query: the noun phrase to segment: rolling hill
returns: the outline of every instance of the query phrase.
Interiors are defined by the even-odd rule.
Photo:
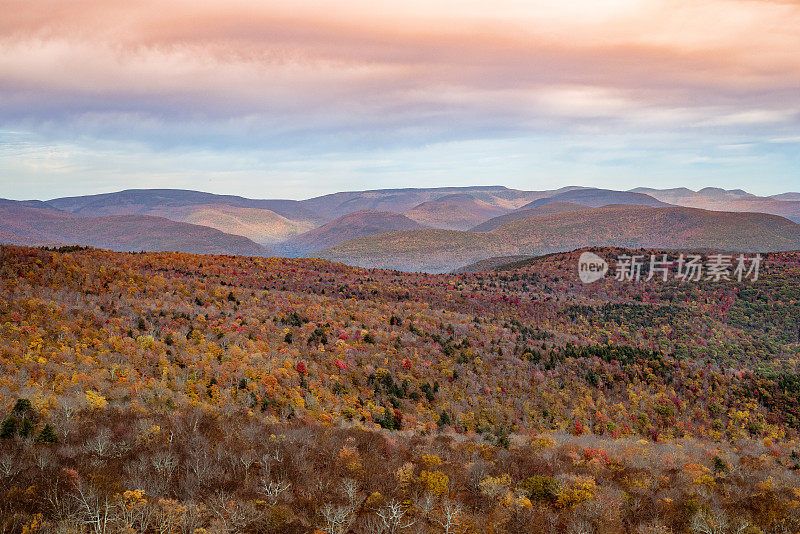
[[[409,271],[420,271],[436,273],[447,272],[459,266],[474,262],[479,259],[506,254],[509,248],[503,237],[490,233],[477,233],[464,231],[433,229],[394,232],[350,240],[325,250],[312,254],[311,256],[369,268],[382,268]]]
[[[435,200],[422,203],[402,214],[424,226],[433,228],[457,230],[465,230],[489,219],[508,212],[509,210],[475,198],[471,195],[461,194],[454,194],[441,197]]]
[[[412,188],[340,192],[301,201],[303,207],[329,218],[334,219],[351,212],[366,210],[377,210],[401,213],[427,202],[439,200],[450,195],[467,196],[509,212],[532,200],[553,194],[553,191],[522,191],[499,186],[473,186],[466,187]]]
[[[470,229],[472,232],[485,232],[490,231],[504,224],[518,220],[543,216],[552,214],[561,213],[586,209],[587,206],[569,202],[556,202],[545,204],[529,209],[522,209],[499,216],[486,221]]]
[[[11,202],[0,203],[0,241],[16,244],[80,244],[120,251],[179,251],[200,254],[223,254],[264,256],[271,255],[272,251],[242,236],[228,234],[209,227],[173,221],[165,218],[143,215],[118,215],[102,217],[79,217],[73,214],[49,209],[35,208]]]
[[[361,266],[436,272],[449,271],[493,256],[534,255],[570,250],[586,246],[620,246],[631,248],[699,249],[704,248],[738,251],[775,251],[800,249],[800,225],[781,217],[766,214],[719,212],[679,207],[654,208],[643,206],[611,205],[509,222],[489,232],[419,231],[397,232],[348,241],[314,255],[323,258]]]
[[[556,190],[526,191],[497,186],[415,188],[341,192],[303,200],[266,200],[173,189],[136,189],[104,194],[59,198],[47,201],[0,201],[6,211],[1,229],[3,241],[28,244],[49,243],[80,243],[122,250],[141,248],[152,250],[216,251],[226,253],[270,254],[260,243],[290,256],[313,253],[342,254],[346,261],[375,265],[405,266],[413,269],[455,267],[497,255],[525,255],[591,244],[679,246],[689,243],[717,248],[750,249],[761,246],[773,250],[784,249],[794,242],[781,216],[800,223],[800,201],[795,192],[763,198],[739,189],[704,188],[698,191],[682,188],[660,190],[644,188],[625,191],[570,186]],[[661,216],[659,229],[626,218],[625,209],[665,208],[669,206],[754,214],[753,218],[716,215],[704,218],[684,212],[682,218]],[[424,228],[463,231],[450,245],[457,254],[447,261],[447,243],[436,244],[447,234],[423,233],[401,238],[397,253],[392,256],[389,236],[376,237],[389,232],[421,232]],[[345,253],[339,248],[353,239],[381,241],[376,257],[362,258],[360,250],[372,247],[363,242]],[[609,205],[627,205],[610,208],[622,218],[617,227],[601,212],[590,211]],[[7,210],[34,209],[41,216],[14,218]],[[143,217],[139,219],[105,219],[112,216]],[[765,222],[761,213],[780,216]],[[475,233],[492,234],[479,239]],[[167,224],[166,219],[186,226]]]
[[[787,193],[770,197],[760,197],[746,192],[740,189],[730,190],[709,187],[696,191],[685,188],[660,190],[648,188],[638,188],[631,191],[643,193],[668,203],[682,206],[724,211],[753,212],[773,214],[788,218],[796,222],[800,222],[800,195],[796,193]]]
[[[11,233],[4,231],[0,231],[0,244],[9,244],[27,246],[41,246],[49,243],[32,238]]]
[[[781,200],[796,201],[800,201],[800,192],[788,192],[783,194],[772,195],[770,198]]]
[[[535,200],[517,209],[524,210],[559,202],[569,202],[591,207],[599,207],[614,204],[623,204],[659,207],[667,206],[668,204],[643,193],[590,188],[581,188],[559,193]]]
[[[711,248],[734,251],[770,251],[800,249],[800,225],[781,217],[766,214],[721,212],[680,207],[652,208],[640,206],[611,205],[606,207],[571,212],[512,222],[498,228],[494,232],[512,242],[522,251],[539,254],[569,250],[585,246],[620,246],[628,248]]]
[[[536,256],[526,255],[512,255],[510,256],[496,256],[477,261],[453,270],[452,273],[468,273],[488,271],[508,265],[536,258]]]
[[[260,244],[271,246],[313,229],[316,225],[308,220],[294,221],[267,209],[240,207],[221,204],[207,204],[168,208],[153,209],[147,214],[167,218],[177,221],[206,226],[231,234],[244,236]]]
[[[132,189],[111,193],[82,196],[58,198],[46,202],[49,206],[81,216],[92,217],[111,215],[128,215],[133,214],[167,216],[171,210],[188,206],[223,205],[236,207],[269,210],[292,221],[312,223],[316,225],[327,221],[316,213],[303,207],[299,201],[291,200],[260,200],[231,195],[220,195],[196,191],[171,189]]]
[[[757,197],[740,189],[728,190],[712,187],[708,187],[695,191],[684,187],[660,190],[651,188],[641,187],[630,191],[645,194],[667,203],[692,207],[698,207],[691,204],[703,204],[708,205],[732,202],[744,199],[752,199]]]
[[[423,229],[422,225],[401,214],[386,211],[368,210],[361,210],[343,216],[331,222],[290,239],[279,245],[279,251],[290,256],[300,256],[328,248],[344,241],[394,231]]]

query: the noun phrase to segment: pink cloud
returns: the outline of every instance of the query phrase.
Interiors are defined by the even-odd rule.
[[[525,126],[538,117],[615,118],[628,122],[656,117],[662,122],[691,120],[701,124],[731,124],[737,121],[713,120],[714,115],[790,119],[800,110],[800,5],[792,2],[737,0],[682,1],[678,0],[538,1],[460,2],[323,2],[319,1],[263,2],[229,1],[168,2],[112,0],[6,0],[0,26],[0,95],[6,96],[0,110],[7,115],[37,115],[36,104],[44,100],[64,113],[205,114],[289,128],[293,119],[309,128],[351,124],[360,120],[374,124],[451,114],[479,124],[486,117],[505,115]]]

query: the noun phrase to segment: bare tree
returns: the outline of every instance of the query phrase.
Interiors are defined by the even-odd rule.
[[[264,476],[269,477],[271,476],[272,470],[275,464],[280,464],[283,460],[283,455],[279,448],[276,447],[271,450],[267,451],[262,457],[261,462]]]
[[[80,514],[84,523],[90,530],[96,534],[105,534],[109,529],[110,524],[113,519],[114,504],[108,495],[102,496],[98,495],[94,490],[79,480],[76,486],[76,493],[74,496],[77,502]]]
[[[13,457],[8,454],[3,454],[0,458],[0,475],[5,478],[10,478],[16,475],[21,471],[21,467],[17,459]]]
[[[165,476],[158,474],[153,466],[151,459],[139,458],[128,463],[125,468],[129,478],[128,483],[129,487],[135,487],[144,490],[148,495],[155,496],[160,496],[165,494],[168,486],[168,480]]]
[[[362,520],[359,527],[361,527],[355,530],[361,534],[385,534],[385,528],[381,519],[373,514],[369,514],[367,517]]]
[[[151,464],[159,475],[162,476],[168,480],[172,478],[174,472],[178,465],[178,459],[176,455],[169,451],[158,451],[151,459]]]
[[[461,510],[460,506],[447,499],[442,504],[440,516],[435,518],[434,521],[442,527],[446,534],[451,534],[454,530],[461,522]]]
[[[415,501],[415,504],[418,509],[422,511],[425,517],[428,517],[434,509],[436,505],[436,500],[435,496],[428,492],[425,492],[423,496]]]
[[[47,469],[54,465],[55,461],[53,453],[50,449],[39,449],[34,451],[35,463],[38,468],[43,472]]]
[[[229,510],[232,499],[232,495],[223,491],[218,491],[209,499],[209,508],[225,527],[225,531],[229,532],[232,531],[232,518],[230,517]]]
[[[70,494],[62,491],[55,485],[48,488],[46,495],[46,500],[55,517],[59,521],[75,524],[77,520],[78,511],[77,502]]]
[[[111,447],[111,435],[109,430],[104,428],[100,430],[96,436],[90,440],[87,440],[85,446],[87,451],[95,454],[101,457],[108,453]]]
[[[213,478],[213,474],[215,469],[215,465],[208,455],[205,450],[201,450],[192,454],[186,463],[186,469],[196,477],[199,484],[203,484]]]
[[[202,527],[203,523],[203,518],[204,506],[193,503],[187,503],[183,522],[180,527],[181,534],[194,534],[194,532]]]
[[[595,529],[591,522],[581,518],[574,518],[570,523],[570,528],[569,530],[570,534],[593,534],[595,531]]]
[[[353,508],[357,508],[358,493],[359,489],[359,485],[357,481],[349,478],[346,478],[341,481],[341,488],[342,492],[347,500],[349,505]]]
[[[321,511],[326,524],[321,529],[328,534],[345,534],[352,524],[355,518],[354,513],[354,509],[349,505],[334,505],[329,503],[324,506]]]
[[[280,495],[289,489],[291,485],[291,483],[284,481],[273,482],[266,479],[267,478],[262,478],[261,483],[261,487],[262,491],[273,506],[278,502]]]
[[[690,524],[692,532],[696,534],[725,534],[727,530],[728,524],[727,519],[721,511],[709,511],[699,510],[693,517]]]
[[[406,512],[401,504],[395,500],[392,500],[382,506],[375,512],[378,518],[380,518],[383,529],[382,532],[389,534],[394,534],[415,524],[415,520],[409,518],[405,518]]]
[[[240,532],[244,530],[247,525],[254,521],[259,514],[249,503],[240,502],[235,499],[233,494],[225,491],[218,491],[213,495],[209,501],[209,508],[220,521],[227,532]]]
[[[244,470],[245,481],[249,481],[249,471],[251,466],[255,463],[256,459],[255,453],[252,449],[248,449],[248,450],[239,455],[238,459]]]

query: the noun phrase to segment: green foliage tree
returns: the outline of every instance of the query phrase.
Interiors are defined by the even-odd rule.
[[[35,443],[53,444],[58,442],[58,437],[53,428],[49,423],[44,426],[35,439]]]

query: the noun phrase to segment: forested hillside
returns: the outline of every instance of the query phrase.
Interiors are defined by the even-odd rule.
[[[128,254],[73,247],[57,250],[2,246],[0,250],[0,524],[9,532],[156,532],[746,532],[794,532],[800,529],[800,406],[796,397],[800,389],[800,253],[766,253],[758,281],[684,283],[603,281],[583,286],[576,277],[578,251],[528,260],[490,272],[433,275],[362,269],[319,260],[152,253]],[[626,250],[597,248],[592,250],[610,260]]]

